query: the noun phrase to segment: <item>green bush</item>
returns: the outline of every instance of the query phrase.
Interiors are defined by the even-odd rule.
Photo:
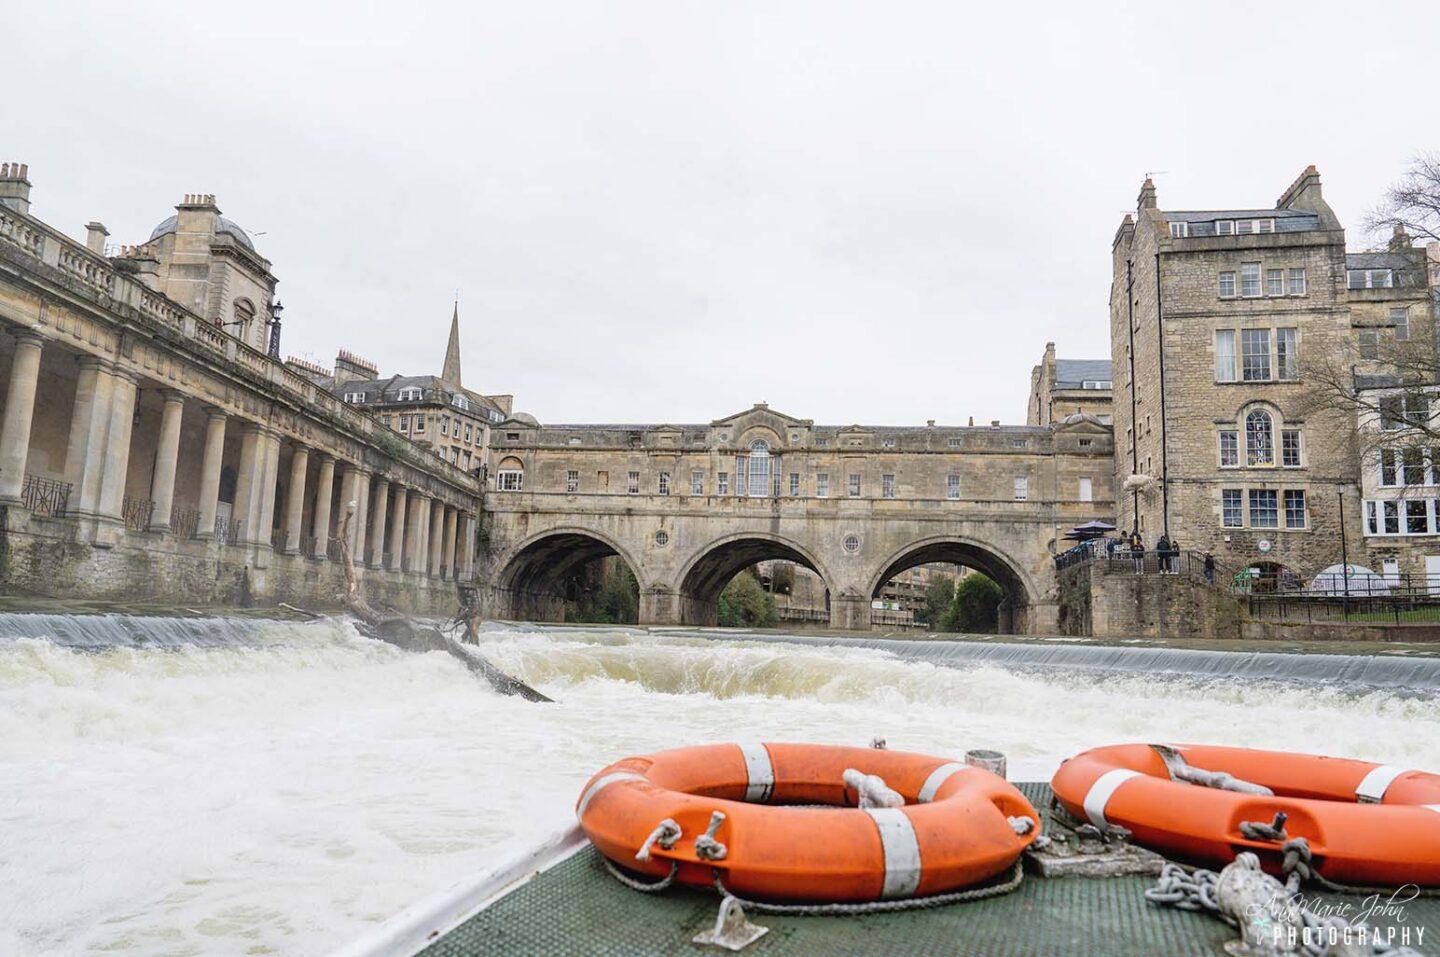
[[[639,593],[638,582],[630,569],[621,562],[615,562],[612,567],[608,568],[598,587],[579,596],[575,603],[575,610],[570,620],[586,623],[632,624],[638,622],[638,607]]]
[[[779,618],[773,597],[764,591],[754,574],[747,571],[735,576],[726,586],[718,599],[718,625],[725,627],[772,627],[778,624]]]
[[[998,630],[999,608],[1005,593],[993,580],[983,574],[973,573],[964,577],[955,588],[952,603],[941,624],[942,630],[966,633],[994,633]]]
[[[918,610],[916,616],[918,621],[929,624],[933,628],[940,627],[953,604],[955,593],[955,580],[948,576],[941,576],[933,579],[926,588],[924,607]]]

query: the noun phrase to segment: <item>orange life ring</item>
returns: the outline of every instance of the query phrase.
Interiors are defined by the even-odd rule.
[[[1119,825],[1131,830],[1136,843],[1186,860],[1218,866],[1227,864],[1241,851],[1255,852],[1267,870],[1278,871],[1282,860],[1279,842],[1252,839],[1241,833],[1241,822],[1271,822],[1278,811],[1287,814],[1286,834],[1308,840],[1315,870],[1331,881],[1355,885],[1440,885],[1440,775],[1356,760],[1229,747],[1173,745],[1190,767],[1226,774],[1273,790],[1273,796],[1242,793],[1173,780],[1161,755],[1151,745],[1133,744],[1090,749],[1063,763],[1051,782],[1056,797],[1074,817],[1098,825]]]
[[[575,809],[582,828],[601,854],[624,868],[661,879],[671,875],[684,884],[711,887],[717,870],[726,888],[743,897],[793,901],[852,902],[934,895],[975,884],[1006,871],[1039,833],[1039,816],[1019,790],[989,771],[935,757],[879,749],[800,744],[767,743],[696,746],[623,759],[598,772],[585,786]],[[905,807],[858,809],[856,792],[841,779],[848,768],[879,776],[905,799]],[[679,826],[680,835],[667,846],[653,840],[646,860],[635,856],[667,818]],[[704,857],[696,839],[707,833],[724,849],[717,859],[712,844]],[[1024,817],[1036,823],[1023,835],[1008,819]]]

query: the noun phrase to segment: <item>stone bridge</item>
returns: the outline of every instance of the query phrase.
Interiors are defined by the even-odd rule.
[[[1057,598],[1053,556],[1069,526],[1113,515],[1110,429],[1087,415],[1048,427],[818,427],[760,406],[704,425],[662,426],[540,425],[515,419],[494,427],[486,498],[487,528],[480,561],[493,617],[557,621],[564,616],[564,584],[582,565],[599,558],[618,555],[639,581],[641,623],[713,625],[720,591],[734,575],[755,562],[781,558],[803,565],[826,582],[833,628],[870,628],[871,601],[890,578],[918,564],[949,561],[983,571],[1003,587],[1002,630],[1045,634],[1057,630]]]

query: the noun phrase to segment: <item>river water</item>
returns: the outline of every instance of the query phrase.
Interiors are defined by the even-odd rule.
[[[559,701],[551,706],[496,696],[444,654],[414,655],[360,637],[343,621],[296,624],[209,619],[168,621],[0,615],[0,954],[323,954],[421,898],[444,889],[569,823],[578,790],[593,771],[619,757],[677,745],[748,738],[864,744],[883,735],[891,747],[952,756],[974,746],[1005,751],[1015,780],[1047,778],[1063,758],[1090,745],[1136,740],[1212,742],[1328,753],[1440,770],[1440,659],[1408,654],[1379,659],[1197,652],[1001,643],[884,645],[831,639],[722,638],[701,632],[498,627],[485,631],[482,651]]]

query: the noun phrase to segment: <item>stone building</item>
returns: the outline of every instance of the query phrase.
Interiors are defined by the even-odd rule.
[[[333,607],[340,591],[338,530],[347,505],[356,506],[347,543],[368,572],[372,597],[390,604],[433,611],[454,609],[452,578],[470,576],[481,489],[473,476],[402,441],[389,429],[268,356],[266,326],[275,279],[240,227],[221,218],[212,196],[189,196],[144,244],[106,256],[103,227],[91,224],[88,243],[77,243],[31,214],[28,169],[5,163],[0,170],[0,506],[3,516],[0,575],[8,591],[75,597],[159,598],[189,603],[288,600]]]
[[[1032,369],[1026,424],[1047,426],[1072,414],[1081,413],[1093,415],[1103,423],[1110,424],[1113,419],[1113,397],[1112,364],[1110,359],[1087,360],[1057,359],[1054,342],[1048,342],[1040,363]]]
[[[1116,482],[1121,530],[1138,530],[1150,545],[1166,532],[1183,547],[1211,551],[1224,563],[1311,575],[1341,560],[1342,521],[1351,561],[1367,560],[1361,519],[1378,486],[1378,460],[1363,457],[1354,407],[1326,398],[1324,380],[1364,382],[1384,373],[1387,350],[1408,340],[1434,350],[1433,296],[1426,283],[1426,254],[1399,234],[1385,251],[1348,253],[1343,227],[1323,197],[1320,174],[1310,166],[1267,208],[1162,211],[1150,179],[1141,187],[1135,215],[1126,215],[1112,244],[1111,343],[1115,369]]]
[[[871,605],[889,581],[910,568],[936,562],[966,565],[989,574],[1006,592],[1008,625],[1018,630],[1053,631],[1056,617],[1054,554],[1063,531],[1086,520],[1113,518],[1111,430],[1091,415],[1073,415],[1048,427],[1001,427],[823,425],[777,412],[762,403],[740,413],[698,424],[546,425],[514,417],[493,427],[489,459],[485,576],[491,587],[491,610],[500,617],[560,617],[565,577],[590,560],[618,554],[640,582],[640,621],[713,623],[719,590],[741,569],[767,560],[788,559],[817,574],[829,592],[829,621],[836,627],[869,627]]]
[[[490,427],[512,414],[512,395],[486,395],[464,388],[461,382],[458,303],[452,315],[449,338],[440,376],[379,375],[376,365],[344,349],[339,352],[332,372],[293,357],[286,362],[351,405],[360,406],[377,417],[380,423],[466,472],[475,473],[483,468]]]

